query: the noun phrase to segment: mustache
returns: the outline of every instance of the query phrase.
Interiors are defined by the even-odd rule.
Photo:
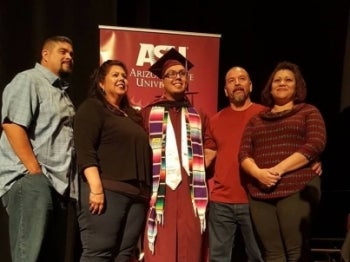
[[[232,93],[235,93],[237,91],[241,91],[245,92],[245,89],[242,87],[236,87],[238,88],[234,88],[232,91]]]

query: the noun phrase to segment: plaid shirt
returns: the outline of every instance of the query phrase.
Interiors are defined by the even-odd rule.
[[[37,63],[34,68],[18,73],[10,83],[5,88],[3,93],[2,110],[2,123],[7,119],[26,128],[34,152],[42,168],[44,174],[47,176],[58,193],[64,194],[68,187],[70,178],[75,178],[74,150],[72,125],[75,112],[74,107],[65,90],[69,87],[56,87],[52,84],[57,80],[57,76],[41,65]],[[6,193],[16,181],[24,174],[29,173],[13,151],[4,132],[3,132],[0,139],[0,149],[1,153],[0,162],[0,197]],[[71,187],[71,196],[75,198],[77,193],[74,187]]]

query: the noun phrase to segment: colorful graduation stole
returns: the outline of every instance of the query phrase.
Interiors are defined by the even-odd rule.
[[[168,109],[161,106],[153,106],[150,113],[149,120],[149,136],[150,142],[153,152],[153,180],[150,213],[148,219],[148,235],[149,247],[152,253],[154,252],[154,245],[157,232],[157,223],[163,225],[164,221],[164,209],[166,185],[166,160],[165,156],[166,136],[166,131],[169,115]],[[186,126],[188,158],[187,165],[191,182],[190,187],[191,197],[195,214],[199,217],[202,234],[206,228],[205,217],[206,208],[208,201],[208,195],[205,174],[205,168],[203,148],[202,137],[201,120],[200,116],[193,107],[182,107],[181,112],[183,115],[182,119],[185,119],[186,123],[182,123],[182,128]]]

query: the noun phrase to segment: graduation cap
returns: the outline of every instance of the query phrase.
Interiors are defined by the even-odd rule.
[[[185,67],[186,71],[191,69],[194,65],[174,48],[172,48],[162,56],[148,69],[159,78],[162,79],[165,72],[169,67],[176,65],[182,65]]]

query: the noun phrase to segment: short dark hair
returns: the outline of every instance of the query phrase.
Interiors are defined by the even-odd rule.
[[[69,37],[60,35],[55,35],[57,36],[52,36],[45,39],[42,45],[42,46],[41,50],[38,50],[38,52],[37,56],[38,62],[40,62],[42,58],[42,56],[41,54],[43,49],[47,47],[49,45],[53,43],[56,43],[61,42],[71,44],[69,45],[73,46],[73,42],[72,41]]]
[[[48,38],[44,41],[43,46],[44,46],[49,43],[52,42],[65,42],[70,44],[73,45],[73,43],[71,39],[69,37],[60,35],[55,35],[57,36],[52,36]]]

